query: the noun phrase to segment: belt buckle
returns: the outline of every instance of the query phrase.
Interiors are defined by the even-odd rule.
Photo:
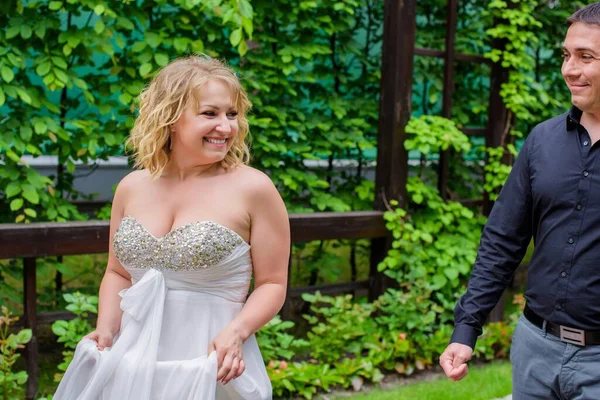
[[[585,330],[573,328],[560,325],[560,340],[567,343],[574,344],[580,346],[585,346]]]

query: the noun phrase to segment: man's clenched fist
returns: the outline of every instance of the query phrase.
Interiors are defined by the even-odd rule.
[[[468,373],[468,367],[467,363],[471,358],[473,351],[473,349],[469,346],[457,343],[451,343],[442,354],[440,357],[440,364],[448,378],[458,381],[464,378]]]

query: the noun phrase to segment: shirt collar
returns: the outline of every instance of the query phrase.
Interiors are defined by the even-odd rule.
[[[582,111],[575,106],[573,105],[570,110],[567,116],[566,121],[566,126],[568,131],[569,131],[576,129],[578,125],[579,127],[581,117],[582,115]]]

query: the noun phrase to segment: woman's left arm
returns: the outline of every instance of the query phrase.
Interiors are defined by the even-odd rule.
[[[214,341],[219,359],[219,370],[217,378],[225,384],[242,374],[245,368],[241,353],[241,344],[273,318],[284,304],[287,285],[288,262],[290,255],[290,234],[289,219],[284,202],[270,179],[262,173],[256,173],[249,200],[251,253],[254,275],[254,289],[240,313]]]

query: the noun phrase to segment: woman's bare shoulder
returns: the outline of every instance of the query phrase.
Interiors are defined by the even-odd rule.
[[[141,185],[150,184],[152,180],[150,173],[146,170],[134,170],[121,179],[122,180],[118,183],[115,195],[120,194],[124,194],[139,187]]]
[[[237,166],[235,171],[236,179],[238,180],[245,190],[252,192],[260,192],[266,190],[276,190],[273,182],[267,174],[255,168],[245,165]]]

